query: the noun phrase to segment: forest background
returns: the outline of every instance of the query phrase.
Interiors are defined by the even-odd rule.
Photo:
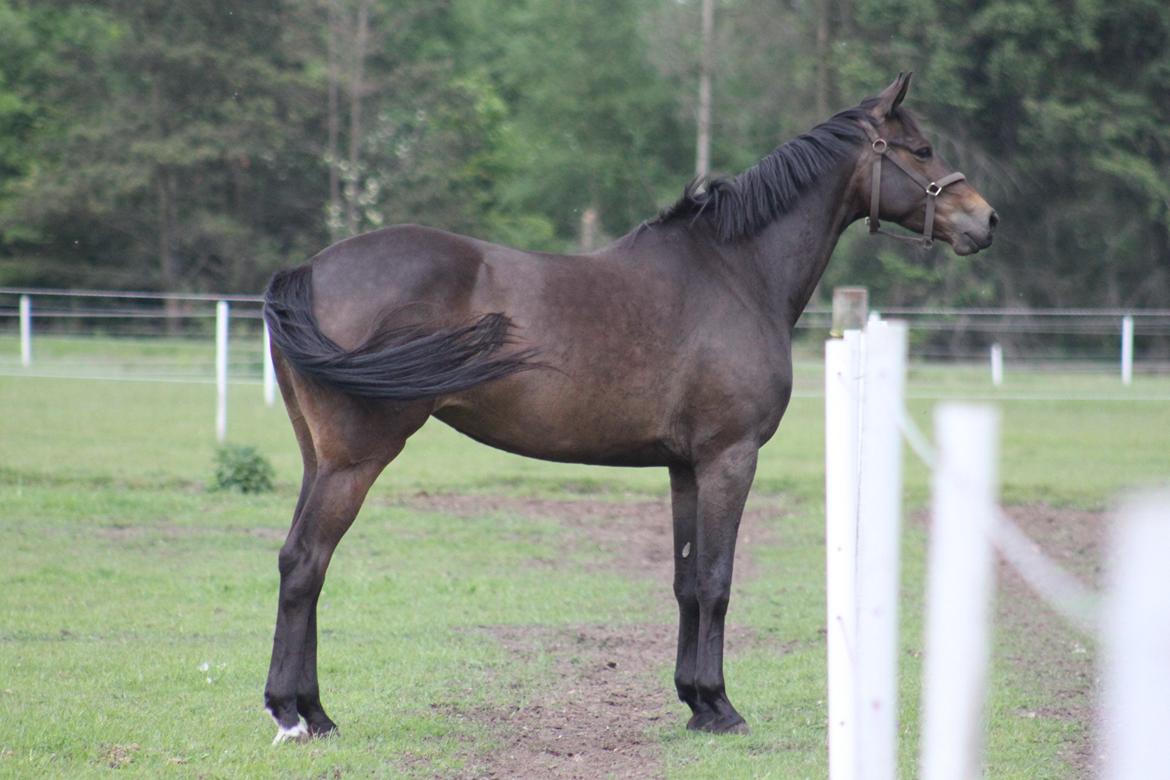
[[[0,0],[0,285],[257,293],[274,269],[300,263],[336,239],[397,222],[418,222],[531,249],[570,251],[623,234],[674,200],[695,173],[704,0]],[[867,237],[859,225],[846,232],[825,282],[867,284],[880,304],[1166,307],[1170,281],[1170,5],[1163,0],[710,0],[715,15],[706,68],[711,84],[710,169],[733,176],[786,140],[887,85],[900,70],[916,71],[909,102],[942,155],[994,204],[1003,219],[993,250],[965,259],[940,246],[926,254]]]

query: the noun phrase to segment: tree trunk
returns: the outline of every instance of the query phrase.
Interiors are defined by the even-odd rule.
[[[829,115],[829,76],[831,0],[817,0],[816,45],[816,83],[814,100],[818,121],[824,120]]]
[[[359,226],[358,213],[358,200],[360,180],[360,159],[362,128],[362,99],[365,61],[368,47],[370,0],[360,0],[358,5],[354,41],[352,77],[350,87],[350,126],[347,194],[347,219],[346,224],[349,235],[356,234]]]
[[[173,249],[173,231],[175,210],[171,177],[164,167],[158,166],[155,174],[157,205],[156,225],[158,244],[160,278],[161,286],[165,292],[176,292],[178,287],[178,271]],[[166,332],[171,336],[179,331],[180,306],[178,301],[168,299],[164,303]]]
[[[339,230],[342,211],[340,181],[340,159],[339,144],[340,116],[339,95],[341,78],[338,52],[341,29],[339,0],[328,0],[327,59],[328,64],[327,87],[327,158],[329,170],[329,195],[328,226],[331,242],[339,238]]]
[[[713,62],[714,0],[702,0],[701,56],[697,116],[696,163],[695,172],[696,177],[705,177],[709,174],[710,164],[711,81]]]
[[[596,206],[590,206],[584,210],[581,217],[580,236],[580,251],[585,252],[590,252],[597,246],[599,214],[598,210]]]
[[[160,285],[165,292],[176,292],[178,285],[178,274],[173,249],[173,229],[175,218],[175,208],[173,202],[173,188],[169,172],[159,162],[155,167],[156,213],[156,226]],[[162,119],[159,79],[157,75],[151,82],[149,99],[152,125],[156,140],[161,142],[164,135]],[[179,305],[177,301],[167,299],[164,305],[165,315],[165,329],[168,334],[176,334],[178,327]]]

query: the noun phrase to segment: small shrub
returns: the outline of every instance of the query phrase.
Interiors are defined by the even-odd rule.
[[[236,490],[243,493],[259,493],[272,491],[274,482],[274,469],[268,460],[252,446],[225,445],[218,448],[215,455],[215,469],[212,490]]]

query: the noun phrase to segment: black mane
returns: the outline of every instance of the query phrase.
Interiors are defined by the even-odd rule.
[[[706,219],[721,243],[755,236],[765,227],[792,207],[800,192],[867,138],[860,123],[875,123],[868,110],[871,99],[859,106],[842,111],[812,129],[777,148],[753,166],[732,179],[718,178],[708,180],[702,190],[703,180],[696,178],[688,184],[679,200],[659,213],[648,225],[662,224],[681,218]]]

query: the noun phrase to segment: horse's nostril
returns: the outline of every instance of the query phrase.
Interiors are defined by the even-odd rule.
[[[999,222],[999,218],[997,212],[994,210],[992,210],[989,216],[989,227],[991,230],[995,230]]]

